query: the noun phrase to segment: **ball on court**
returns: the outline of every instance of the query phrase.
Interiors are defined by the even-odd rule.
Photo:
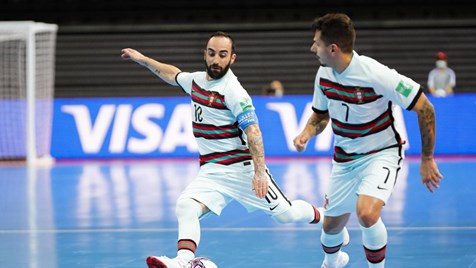
[[[203,257],[197,257],[192,260],[187,264],[186,268],[218,268],[218,267],[214,262],[207,258]]]

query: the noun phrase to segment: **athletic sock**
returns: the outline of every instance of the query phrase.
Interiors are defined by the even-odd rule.
[[[295,211],[294,215],[298,215],[299,219],[296,219],[296,221],[301,222],[306,222],[314,224],[320,222],[321,216],[320,218],[320,213],[317,208],[305,201],[301,200],[293,200],[295,201],[291,201],[292,205],[291,209]]]
[[[318,216],[320,219],[320,213],[310,204],[305,201],[301,200],[295,200],[291,202],[291,207],[285,212],[278,215],[272,216],[276,221],[280,223],[292,223],[299,222],[306,223],[319,222]]]
[[[325,257],[324,262],[329,264],[330,263],[335,263],[337,260],[338,256],[343,243],[344,238],[344,234],[342,230],[339,234],[328,234],[323,231],[321,233],[321,242],[323,249],[325,253]]]
[[[372,227],[366,228],[361,226],[362,233],[362,237],[364,249],[368,263],[369,267],[384,267],[385,263],[385,258],[387,241],[388,237],[386,228],[384,224],[380,218]]]
[[[183,200],[179,200],[177,204],[176,210],[176,214],[178,222],[178,228],[177,257],[188,261],[194,258],[197,247],[200,241],[200,225],[199,218],[202,213],[202,208],[199,203],[192,199],[187,199]]]
[[[196,243],[192,240],[184,239],[182,239],[177,242],[177,246],[178,250],[177,253],[177,257],[185,260],[188,261],[194,258],[195,256],[195,252],[197,247]]]
[[[322,212],[323,212],[322,208],[320,209],[319,209],[314,206],[312,206],[314,214],[314,218],[313,219],[310,223],[311,224],[315,224],[320,223],[324,216]]]

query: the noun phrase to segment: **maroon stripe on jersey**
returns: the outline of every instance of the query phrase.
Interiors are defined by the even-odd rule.
[[[362,124],[349,124],[341,122],[333,118],[332,121],[331,120],[334,133],[341,136],[351,138],[357,138],[367,136],[372,134],[377,133],[387,128],[393,124],[394,120],[395,119],[391,116],[391,112],[392,111],[388,110],[382,114],[375,119],[369,122]]]
[[[334,160],[337,162],[349,162],[360,158],[367,155],[377,152],[381,150],[376,150],[365,153],[347,153],[341,148],[337,146],[335,146],[334,149]]]
[[[224,165],[230,165],[236,163],[245,161],[252,160],[252,158],[249,149],[245,149],[243,150],[234,150],[223,152],[213,153],[204,155],[200,155],[200,165],[203,165],[208,163],[212,163]]]
[[[363,104],[372,102],[382,97],[382,95],[377,95],[373,88],[367,87],[349,86],[345,86],[323,78],[321,78],[319,82],[320,87],[323,93],[330,99],[338,100],[353,104]]]
[[[368,152],[362,153],[348,153],[344,151],[341,147],[337,146],[334,147],[334,155],[333,157],[336,162],[340,162],[341,163],[345,162],[349,162],[371,154],[379,152],[386,149],[397,147],[401,146],[403,144],[401,141],[400,143],[382,148],[381,149],[373,150]]]
[[[194,81],[192,81],[192,93],[191,91],[192,100],[197,103],[214,108],[219,109],[228,109],[225,104],[225,100],[224,96],[215,91],[208,91],[204,89],[203,89]]]
[[[193,133],[196,138],[201,137],[207,139],[222,139],[240,137],[242,132],[239,128],[237,123],[231,125],[217,126],[206,124],[201,124],[193,122]]]

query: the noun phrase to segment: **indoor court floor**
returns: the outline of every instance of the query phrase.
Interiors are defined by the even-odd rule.
[[[177,233],[174,211],[175,200],[182,190],[198,171],[198,160],[177,160],[82,161],[60,162],[53,165],[28,169],[22,164],[0,164],[0,268],[39,268],[146,267],[145,258],[149,255],[175,256]],[[438,158],[439,169],[445,177],[439,190],[432,194],[421,184],[418,159],[408,158],[401,171],[395,190],[381,216],[388,227],[387,267],[429,267],[476,268],[476,158]],[[219,217],[209,217],[201,221],[203,231],[197,255],[209,257],[221,268],[229,268],[320,267],[323,257],[320,242],[320,230],[316,225],[302,224],[279,225],[262,212],[247,213],[245,209],[234,201]],[[317,205],[323,205],[324,190],[329,178],[331,163],[328,158],[270,159],[267,164],[275,179],[289,199],[303,199]],[[351,255],[348,267],[366,267],[357,220],[353,214],[348,225],[352,243],[343,249]]]

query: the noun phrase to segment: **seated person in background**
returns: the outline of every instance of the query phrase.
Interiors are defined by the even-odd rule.
[[[271,96],[282,97],[284,94],[284,87],[282,83],[278,80],[273,80],[273,81],[264,87],[263,86],[262,94],[264,95]]]
[[[428,86],[430,94],[437,97],[444,97],[453,94],[453,89],[456,83],[456,79],[455,72],[450,68],[449,68],[447,63],[448,59],[447,55],[443,52],[439,51],[436,55],[436,68],[432,69],[429,74],[428,79]]]

